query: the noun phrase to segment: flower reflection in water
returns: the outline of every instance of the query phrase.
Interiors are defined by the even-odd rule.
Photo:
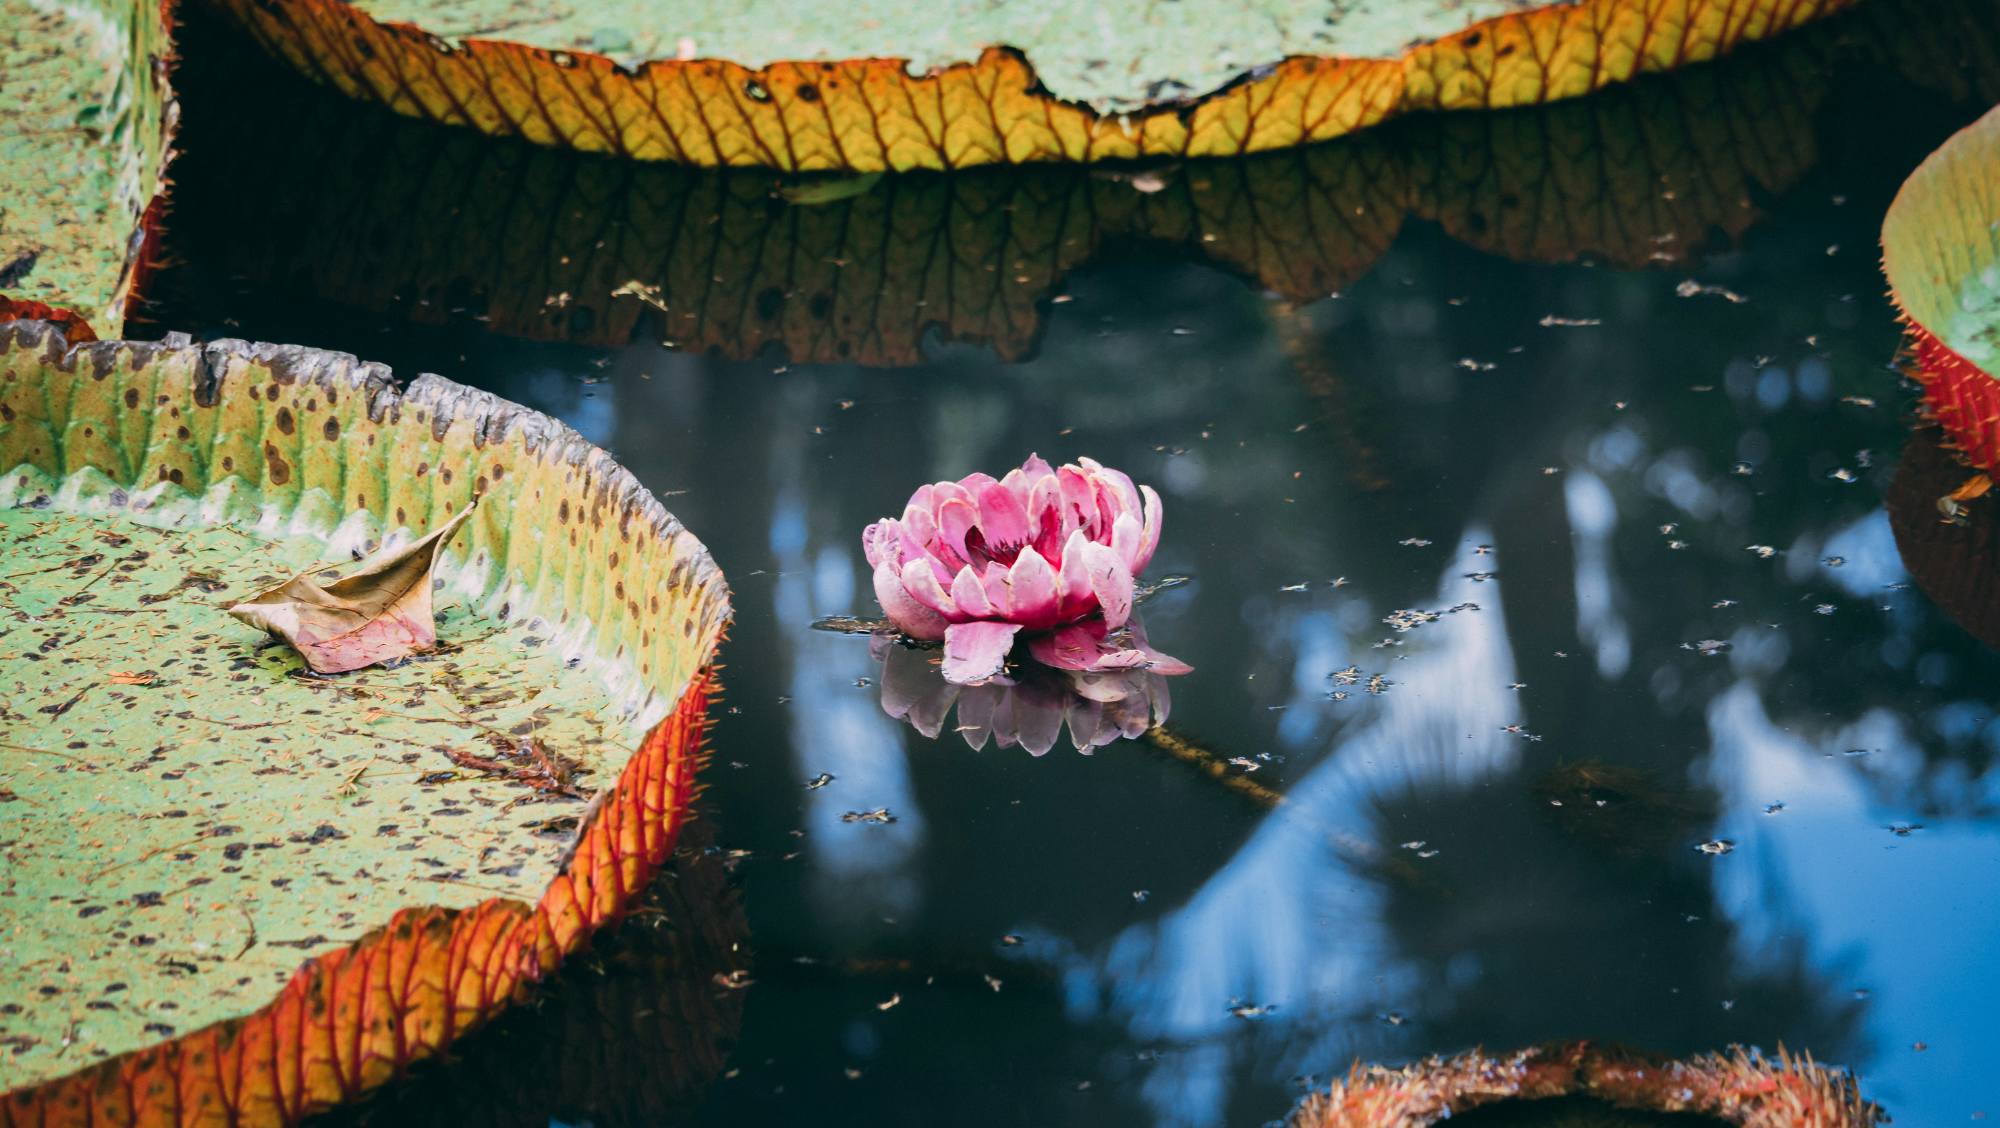
[[[909,723],[927,737],[937,738],[954,703],[957,707],[956,731],[977,751],[993,738],[1002,749],[1020,745],[1038,757],[1053,748],[1066,722],[1074,748],[1085,754],[1120,737],[1135,738],[1168,718],[1170,700],[1165,675],[1143,667],[1100,671],[1062,670],[1031,661],[1021,662],[977,685],[961,686],[945,679],[939,652],[912,645],[888,631],[871,635],[870,655],[883,664],[880,678],[882,707],[889,715]],[[1142,625],[1135,615],[1126,625],[1134,646],[1148,650]]]

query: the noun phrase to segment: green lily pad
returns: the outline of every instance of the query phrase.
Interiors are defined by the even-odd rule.
[[[166,78],[170,50],[166,5],[138,0],[87,0],[61,4],[40,0],[0,0],[0,110],[0,294],[76,310],[103,336],[120,333],[126,300],[146,267],[146,221],[160,188],[174,112]]]
[[[1989,375],[2000,373],[2000,111],[1992,111],[1948,140],[1907,179],[1883,221],[1884,266],[1896,301],[1916,325]]]
[[[0,328],[0,590],[0,794],[7,935],[0,938],[0,1025],[10,1088],[50,1079],[257,1009],[310,957],[340,949],[407,907],[536,902],[561,872],[600,792],[617,780],[646,731],[675,707],[714,647],[729,613],[724,582],[700,545],[621,468],[557,422],[430,375],[400,393],[382,369],[343,355],[270,345],[106,342],[64,352],[51,326],[21,321]],[[441,550],[433,574],[440,646],[388,667],[315,677],[296,652],[226,613],[235,600],[301,571],[326,581],[446,523],[477,495],[482,501]]]

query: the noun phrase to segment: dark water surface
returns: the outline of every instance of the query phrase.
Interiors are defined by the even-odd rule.
[[[1993,571],[1989,526],[1940,527],[1932,502],[1966,477],[1916,431],[1875,238],[1894,188],[1925,154],[2000,95],[2000,15],[1988,4],[1870,2],[1849,18],[1724,61],[1535,112],[1422,118],[1309,152],[1159,170],[1163,188],[1068,168],[886,178],[843,200],[793,203],[770,175],[627,167],[393,119],[291,81],[191,13],[175,212],[151,330],[303,343],[469,382],[557,415],[614,453],[705,541],[731,580],[736,610],[698,842],[703,848],[650,916],[568,972],[560,989],[467,1046],[464,1063],[367,1110],[375,1123],[1262,1125],[1347,1064],[1593,1036],[1669,1054],[1778,1045],[1851,1066],[1902,1125],[2000,1115],[1999,660],[1924,593],[1974,625]],[[1005,470],[1029,455],[1099,458],[1163,493],[1166,529],[1150,574],[1193,578],[1147,604],[1152,642],[1196,667],[1172,683],[1173,730],[1285,800],[1274,809],[1140,740],[1042,755],[925,736],[884,713],[867,640],[810,630],[821,615],[875,615],[859,533],[927,481]],[[1466,606],[1404,631],[1385,617]],[[1905,567],[1891,524],[1928,547]],[[748,965],[749,986],[717,986],[717,970]],[[842,821],[884,807],[893,823]]]

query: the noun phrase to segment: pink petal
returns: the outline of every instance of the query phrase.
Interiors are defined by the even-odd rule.
[[[1129,623],[1128,634],[1129,644],[1147,656],[1150,673],[1166,676],[1174,676],[1191,672],[1192,667],[1153,648],[1147,636],[1142,620],[1135,614]],[[1155,679],[1154,684],[1164,699],[1166,682]]]
[[[936,640],[944,638],[947,623],[941,616],[912,597],[905,589],[896,565],[886,560],[875,569],[873,580],[876,597],[890,620],[897,629],[918,639]]]
[[[1025,545],[1030,541],[1026,497],[997,482],[979,492],[979,526],[990,554],[999,559],[1005,550]]]
[[[976,498],[988,487],[997,484],[997,480],[982,472],[974,472],[959,480],[956,485],[963,490],[969,498]]]
[[[996,618],[1001,616],[1002,610],[993,606],[980,579],[969,564],[961,570],[955,578],[950,589],[951,598],[959,610],[969,618],[980,619]]]
[[[1095,491],[1088,478],[1077,467],[1065,465],[1058,473],[1058,482],[1063,512],[1063,532],[1066,538],[1073,531],[1080,528],[1088,534],[1096,528],[1097,508]]]
[[[966,618],[945,590],[936,575],[931,560],[925,559],[911,561],[904,565],[901,577],[901,586],[912,598],[948,622],[961,622]]]
[[[981,577],[981,582],[987,594],[990,605],[996,609],[996,614],[1003,613],[1008,603],[1008,582],[1009,570],[1007,566],[990,561],[985,564]]]
[[[1051,668],[1080,671],[1090,669],[1099,656],[1099,639],[1081,626],[1061,627],[1051,633],[1030,638],[1028,642],[1030,653],[1039,662]]]
[[[1127,513],[1118,516],[1112,527],[1109,542],[1130,572],[1136,574],[1139,570],[1134,563],[1138,558],[1144,537],[1143,528],[1135,514]]]
[[[1023,548],[1008,574],[1008,592],[1007,615],[1011,621],[1034,630],[1046,629],[1057,621],[1058,601],[1055,571],[1042,556],[1032,548]]]
[[[1027,507],[1029,529],[1032,535],[1031,543],[1045,558],[1058,565],[1064,539],[1059,485],[1054,476],[1050,475],[1036,482],[1030,495]]]
[[[1043,479],[1051,479],[1055,476],[1055,472],[1046,460],[1042,459],[1038,454],[1031,454],[1024,462],[1020,470],[1031,485],[1038,485]]]
[[[1102,610],[1107,631],[1123,627],[1130,616],[1134,597],[1134,580],[1122,554],[1115,547],[1089,543],[1084,550],[1084,557],[1093,591]]]
[[[1145,499],[1143,535],[1138,552],[1130,567],[1135,576],[1143,572],[1152,559],[1160,539],[1163,516],[1163,506],[1157,493],[1149,486],[1141,486],[1140,490]]]
[[[900,524],[893,518],[885,518],[867,526],[863,533],[864,554],[871,568],[879,566],[884,558],[896,556],[900,548]]]
[[[967,534],[977,525],[979,518],[978,510],[968,499],[955,497],[939,505],[937,520],[940,542],[955,553],[963,563],[979,563],[967,546]]]
[[[942,541],[932,509],[928,507],[918,507],[913,503],[905,512],[902,522],[908,538],[942,560],[948,569],[955,571],[963,562],[956,552]]]
[[[1113,491],[1118,501],[1120,512],[1129,513],[1137,517],[1141,511],[1141,499],[1129,476],[1122,472],[1114,469],[1099,467],[1094,476],[1101,485],[1108,485]]]
[[[956,482],[939,482],[930,487],[932,491],[933,513],[940,511],[945,503],[954,499],[962,500],[975,505],[975,495]]]
[[[1089,542],[1081,528],[1070,533],[1063,551],[1059,573],[1059,599],[1058,622],[1072,622],[1096,609],[1098,601],[1091,583],[1086,561]]]
[[[941,672],[947,681],[960,685],[979,684],[1001,673],[1017,632],[1021,629],[1019,624],[984,621],[952,624],[945,632],[945,654]]]

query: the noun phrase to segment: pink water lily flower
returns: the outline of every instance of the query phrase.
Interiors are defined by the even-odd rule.
[[[1095,672],[1142,668],[1166,675],[1192,669],[1121,632],[1131,614],[1136,576],[1149,564],[1160,537],[1161,505],[1157,492],[1087,457],[1056,470],[1033,454],[999,481],[983,473],[919,488],[899,519],[885,518],[864,530],[863,541],[878,600],[897,629],[917,639],[944,641],[943,675],[952,684],[975,685],[1001,674],[1018,637],[1036,661],[1058,669]]]

